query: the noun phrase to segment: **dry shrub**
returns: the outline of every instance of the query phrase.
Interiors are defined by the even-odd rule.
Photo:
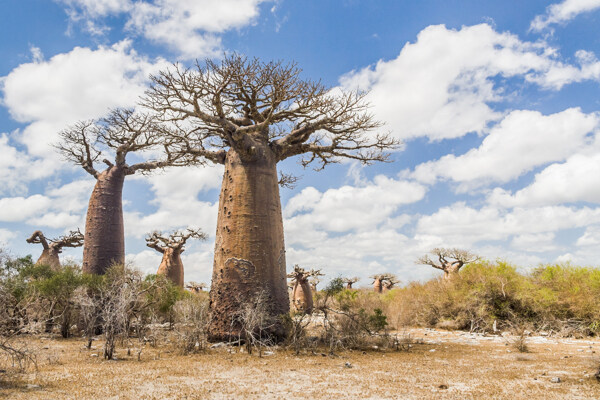
[[[176,348],[180,350],[182,354],[196,353],[205,349],[207,334],[207,327],[210,320],[208,297],[206,293],[199,293],[195,294],[191,294],[176,302],[173,307],[174,318],[175,322],[174,329],[174,341]]]
[[[394,290],[383,296],[388,314],[393,316],[398,325],[424,326],[475,331],[492,331],[495,320],[499,330],[506,330],[524,322],[533,330],[544,330],[568,336],[600,334],[600,309],[597,305],[600,297],[600,269],[577,267],[566,265],[551,265],[541,266],[529,274],[519,273],[516,267],[504,262],[477,262],[463,268],[460,274],[448,280],[437,278],[424,283],[413,282],[406,287]]]

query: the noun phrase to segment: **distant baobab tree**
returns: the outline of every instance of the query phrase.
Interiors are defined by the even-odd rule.
[[[162,115],[163,120],[176,125],[174,134],[188,154],[198,162],[211,161],[225,166],[220,196],[210,301],[213,318],[209,327],[210,340],[220,340],[239,336],[242,326],[231,323],[242,304],[248,304],[260,293],[265,293],[267,314],[274,318],[289,311],[286,277],[284,236],[279,192],[277,164],[291,156],[306,155],[300,160],[303,167],[316,162],[318,170],[343,158],[349,158],[367,164],[388,159],[387,151],[399,143],[387,134],[370,134],[381,125],[369,112],[364,93],[332,90],[321,83],[303,79],[297,65],[278,62],[263,62],[235,54],[227,55],[218,63],[209,60],[190,69],[177,65],[152,77],[152,85],[142,102],[144,106]],[[281,338],[286,334],[283,324],[278,321],[269,328],[269,334]]]
[[[307,271],[296,264],[293,271],[287,275],[292,281],[293,286],[292,295],[292,300],[295,310],[308,314],[312,313],[313,305],[312,291],[309,282],[309,278],[324,275],[318,270],[313,270]]]
[[[189,281],[185,286],[185,288],[194,293],[199,293],[204,291],[204,289],[208,286],[204,283],[200,283]]]
[[[83,271],[87,273],[103,274],[113,263],[124,263],[124,233],[122,203],[122,191],[125,177],[138,173],[147,173],[163,167],[188,165],[183,154],[170,151],[170,143],[166,140],[165,129],[151,114],[136,113],[132,110],[116,109],[105,118],[95,121],[82,121],[59,133],[61,141],[55,145],[64,158],[80,166],[97,180],[90,198],[86,218],[83,258]],[[126,160],[127,156],[133,153],[150,152],[159,152],[161,156],[157,160],[142,161],[129,165]],[[112,161],[103,157],[103,152],[115,155]],[[104,170],[98,170],[96,166],[99,161],[107,166]]]
[[[389,290],[394,285],[398,283],[399,281],[395,275],[390,273],[384,273],[382,274],[376,274],[370,277],[374,280],[373,283],[373,288],[376,293],[381,293],[385,290]]]
[[[346,289],[352,289],[352,285],[360,280],[358,277],[353,277],[351,278],[343,278],[342,280],[346,285]]]
[[[154,249],[163,254],[162,260],[157,272],[158,275],[165,275],[176,285],[183,288],[184,284],[184,270],[181,258],[181,254],[185,249],[184,247],[188,239],[193,238],[202,240],[206,240],[207,235],[200,230],[187,229],[187,231],[176,231],[167,237],[156,231],[151,233],[146,239],[146,246]]]
[[[317,292],[317,286],[321,281],[319,277],[317,276],[313,276],[308,281],[312,291],[315,292]]]
[[[67,235],[61,236],[55,239],[46,238],[40,230],[35,231],[26,241],[29,243],[42,244],[43,248],[42,254],[37,260],[36,265],[47,265],[54,269],[60,268],[60,264],[59,255],[64,247],[81,247],[84,243],[84,235],[77,229],[76,231],[72,231]]]
[[[418,265],[419,264],[429,265],[437,269],[444,271],[444,278],[449,279],[453,276],[458,274],[459,270],[465,265],[479,260],[478,256],[466,250],[455,248],[450,249],[442,248],[435,248],[429,252],[436,256],[439,263],[437,263],[431,259],[427,254],[417,260]]]

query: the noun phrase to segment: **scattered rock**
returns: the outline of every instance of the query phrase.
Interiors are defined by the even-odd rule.
[[[429,350],[429,352],[435,352],[436,350],[437,349],[433,349]]]
[[[32,384],[28,384],[27,383],[26,388],[31,390],[32,389],[41,389],[41,386],[40,385]]]
[[[555,383],[560,383],[561,381],[560,377],[552,377],[550,380],[550,382]]]
[[[98,354],[90,354],[90,357],[98,357]]]
[[[275,353],[272,351],[264,351],[263,354],[263,356],[271,356]]]
[[[347,368],[351,368],[353,367],[351,363],[349,362],[345,362],[344,367]]]
[[[227,344],[223,342],[218,342],[220,343],[216,343],[210,346],[211,349],[225,347]]]
[[[449,387],[449,386],[445,384],[442,384],[437,387],[440,389],[448,389]]]

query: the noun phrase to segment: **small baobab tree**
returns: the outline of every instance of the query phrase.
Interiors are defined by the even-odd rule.
[[[321,280],[318,276],[312,276],[308,281],[312,291],[316,293],[317,291],[317,287]]]
[[[287,275],[292,281],[293,286],[292,295],[292,300],[295,310],[301,312],[308,314],[312,313],[313,307],[312,291],[309,282],[309,278],[324,275],[318,270],[312,270],[308,271],[295,264],[293,272]]]
[[[394,286],[393,285],[398,283],[399,281],[394,274],[388,273],[384,273],[382,274],[376,274],[370,277],[374,280],[373,283],[373,288],[376,293],[380,293],[384,292],[384,289],[387,290]]]
[[[189,281],[185,286],[186,289],[193,293],[200,293],[204,291],[207,287],[208,286],[204,283],[200,283]]]
[[[84,235],[77,229],[76,231],[72,231],[67,235],[61,236],[55,239],[46,238],[40,229],[36,231],[25,241],[32,244],[42,244],[43,248],[42,254],[37,260],[36,265],[47,265],[54,269],[60,268],[60,264],[59,255],[64,247],[81,247],[84,243]]]
[[[350,278],[343,278],[342,280],[345,285],[346,283],[346,289],[352,289],[352,285],[360,280],[358,277],[354,277]]]
[[[102,274],[113,264],[122,264],[124,260],[124,234],[122,200],[122,193],[125,177],[138,173],[148,173],[154,170],[170,166],[187,165],[184,154],[172,151],[172,144],[167,139],[165,124],[159,124],[154,116],[129,110],[119,109],[113,111],[106,117],[96,121],[85,121],[79,122],[59,133],[61,140],[55,146],[64,158],[80,166],[97,180],[90,198],[86,218],[83,258],[83,271],[87,273]],[[143,152],[156,154],[157,150],[160,155],[156,160],[141,161],[129,166],[126,160],[127,156],[134,153],[139,155]],[[99,160],[107,166],[104,170],[97,170]],[[111,161],[103,156],[103,151],[115,157]]]
[[[225,166],[220,196],[210,299],[213,316],[209,330],[211,340],[222,340],[236,334],[242,327],[230,325],[235,313],[242,304],[250,302],[259,292],[266,295],[268,312],[275,317],[287,313],[289,309],[286,279],[285,246],[279,190],[278,163],[293,156],[304,155],[300,162],[304,167],[316,162],[318,170],[343,158],[350,158],[366,164],[389,159],[386,151],[399,143],[388,134],[370,134],[381,125],[369,112],[364,93],[332,90],[321,83],[302,79],[297,65],[278,62],[263,62],[235,54],[225,56],[220,63],[205,61],[188,70],[177,65],[152,77],[152,85],[141,104],[162,115],[164,120],[179,125],[174,134],[190,156],[199,162],[210,161]],[[281,337],[286,333],[282,323],[274,323],[271,334]]]
[[[146,239],[146,246],[154,249],[163,254],[162,260],[157,272],[158,275],[165,275],[176,285],[180,287],[184,287],[184,270],[181,258],[181,254],[185,249],[184,247],[188,239],[193,238],[202,240],[206,240],[207,235],[200,230],[187,229],[187,231],[177,231],[171,234],[167,237],[156,231],[151,233]]]
[[[425,255],[417,260],[417,264],[429,265],[437,269],[444,271],[444,278],[449,279],[453,276],[458,274],[459,270],[465,265],[479,260],[478,256],[466,250],[455,248],[450,249],[442,248],[435,248],[429,252],[438,258],[438,263],[432,260],[429,255]]]

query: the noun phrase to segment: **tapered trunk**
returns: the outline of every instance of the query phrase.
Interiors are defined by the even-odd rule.
[[[234,150],[228,151],[220,197],[210,301],[213,316],[209,329],[209,339],[214,340],[226,340],[232,337],[237,337],[240,332],[240,326],[234,320],[240,304],[250,302],[259,292],[264,292],[267,297],[269,314],[278,321],[271,328],[269,333],[277,337],[284,337],[283,327],[277,317],[289,312],[289,300],[287,291],[285,253],[283,227],[275,156],[268,147],[259,150],[265,154],[258,161],[250,162],[242,160]]]
[[[168,248],[164,251],[162,260],[157,272],[157,274],[161,275],[165,275],[176,285],[183,288],[184,282],[184,273],[182,261],[180,256],[181,252],[179,249]]]
[[[58,249],[50,246],[49,248],[43,250],[42,255],[37,259],[36,265],[46,265],[50,266],[54,270],[60,269],[60,263]]]
[[[381,280],[376,278],[373,284],[374,291],[377,293],[382,293],[383,289],[383,284]]]
[[[305,281],[295,283],[292,295],[294,307],[296,311],[303,312],[307,314],[311,314],[313,309],[313,303],[312,292],[309,283]]]
[[[117,263],[124,263],[124,233],[122,203],[122,192],[125,174],[122,168],[112,166],[98,175],[96,184],[90,198],[86,220],[83,259],[83,273],[104,274],[111,265]]]

